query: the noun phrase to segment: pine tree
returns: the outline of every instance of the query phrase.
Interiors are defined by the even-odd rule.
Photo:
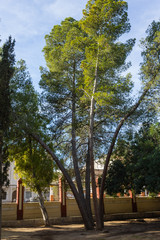
[[[5,174],[2,174],[2,170],[3,164],[6,159],[5,160],[7,145],[6,147],[6,142],[4,142],[5,137],[6,138],[8,131],[10,123],[10,115],[11,111],[10,98],[10,81],[12,77],[14,72],[14,67],[15,59],[14,50],[15,42],[10,36],[9,38],[3,46],[1,50],[0,69],[0,240],[1,238],[1,228],[2,208],[2,187],[4,180],[2,177]],[[7,170],[5,167],[4,170],[6,169]]]
[[[119,37],[130,29],[127,14],[127,3],[124,1],[96,0],[88,2],[82,19],[79,23],[71,18],[64,20],[61,24],[54,27],[49,35],[46,36],[46,45],[44,49],[45,57],[48,69],[42,71],[42,79],[40,83],[43,89],[44,107],[43,109],[45,114],[50,116],[49,131],[53,132],[53,146],[52,150],[36,133],[32,135],[46,150],[52,157],[62,172],[68,182],[78,204],[86,229],[93,229],[93,219],[88,208],[87,200],[84,195],[81,174],[80,176],[81,168],[86,170],[87,185],[90,181],[90,168],[91,166],[92,186],[96,224],[96,228],[100,230],[103,228],[103,196],[108,165],[119,133],[122,127],[127,120],[137,109],[150,89],[154,87],[157,82],[159,64],[156,60],[158,67],[152,77],[145,75],[146,82],[139,99],[132,104],[129,94],[132,88],[131,76],[122,76],[122,71],[127,69],[126,58],[132,49],[135,40],[131,39],[124,43],[119,43]],[[100,198],[101,199],[97,200],[94,167],[94,163],[95,157],[104,157],[104,169],[101,183]],[[74,178],[72,178],[67,170],[69,161],[75,173]],[[60,162],[61,157],[67,162]],[[72,180],[76,178],[76,185]],[[155,54],[151,50],[150,54]],[[146,71],[148,67],[143,69]]]

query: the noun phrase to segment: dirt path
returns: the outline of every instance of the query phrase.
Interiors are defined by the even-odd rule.
[[[36,228],[3,228],[2,233],[2,240],[60,240],[103,240],[107,239],[120,240],[133,240],[137,239],[150,240],[160,239],[160,219],[143,219],[145,220],[140,220],[118,221],[110,221],[105,223],[105,228],[103,232],[91,231],[85,231],[84,227],[80,224],[64,225],[57,225],[50,228],[42,228],[44,227]]]

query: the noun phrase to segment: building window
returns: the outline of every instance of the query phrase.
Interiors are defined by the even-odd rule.
[[[32,197],[32,193],[30,191],[26,191],[26,200],[28,200]]]
[[[6,200],[7,198],[7,192],[2,191],[2,200]]]
[[[16,198],[17,192],[15,189],[12,193],[12,202],[16,202]]]

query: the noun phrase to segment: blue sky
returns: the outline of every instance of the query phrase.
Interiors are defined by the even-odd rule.
[[[44,36],[49,33],[54,25],[58,24],[67,17],[71,16],[78,20],[82,17],[82,11],[85,7],[87,0],[0,0],[0,32],[2,43],[11,35],[16,41],[16,45],[15,49],[16,55],[16,60],[24,59],[25,60],[32,78],[35,88],[39,91],[38,84],[40,79],[39,66],[45,66],[42,50],[45,45]],[[130,68],[137,90],[139,87],[138,74],[139,68],[139,64],[141,60],[140,54],[141,50],[139,47],[139,40],[143,37],[145,37],[145,31],[150,23],[154,20],[160,20],[160,0],[127,0],[129,9],[128,8],[128,13],[131,25],[131,29],[130,33],[126,35],[126,39],[131,38],[136,38],[137,40],[133,51],[129,58],[132,62],[132,67]]]

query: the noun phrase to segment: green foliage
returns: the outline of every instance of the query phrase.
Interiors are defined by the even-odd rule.
[[[108,171],[108,176],[107,174],[106,180],[105,187],[107,194],[115,196],[116,194],[120,192],[123,196],[124,192],[124,187],[126,187],[122,184],[125,184],[126,172],[125,166],[123,164],[120,160],[114,160],[110,165],[110,167]]]
[[[14,70],[15,58],[14,51],[15,41],[12,41],[12,39],[10,36],[9,38],[3,46],[2,49],[0,56],[1,60],[0,61],[0,106],[1,104],[0,111],[0,135],[6,132],[9,126],[9,117],[11,109],[10,108],[10,88],[9,86],[12,75],[13,77]]]
[[[159,170],[160,164],[160,158],[159,160],[160,151],[159,138],[158,133],[160,130],[158,125],[150,125],[146,127],[143,127],[139,132],[139,136],[136,136],[136,140],[134,148],[134,158],[138,158],[138,163],[139,167],[141,170],[141,174],[143,177],[144,182],[143,185],[146,186],[147,190],[151,192],[155,192],[156,193],[160,191],[160,174]]]
[[[64,78],[64,80],[63,84],[69,84],[66,80],[71,77],[67,72],[72,72],[73,70],[73,66],[74,64],[78,64],[82,57],[83,57],[83,53],[81,49],[83,45],[84,44],[80,42],[81,37],[85,36],[84,35],[79,26],[77,21],[72,18],[66,18],[65,20],[61,22],[61,25],[58,25],[54,26],[50,34],[45,37],[46,41],[46,45],[43,50],[45,57],[47,65],[50,71],[54,73],[59,73],[63,74]],[[76,68],[77,73],[78,73],[78,69]]]
[[[79,26],[78,21],[71,18],[67,18],[58,25],[54,26],[50,34],[46,36],[46,45],[44,48],[45,57],[47,65],[50,71],[41,68],[42,76],[40,83],[40,85],[44,90],[42,94],[43,104],[43,112],[45,116],[49,117],[50,121],[49,127],[52,132],[54,146],[59,150],[59,149],[64,160],[71,157],[70,150],[71,152],[71,125],[73,124],[72,113],[73,104],[76,104],[76,116],[74,120],[74,126],[77,130],[77,134],[82,134],[83,130],[83,127],[86,123],[86,118],[85,111],[86,105],[80,102],[81,91],[79,90],[79,86],[82,80],[82,70],[80,67],[81,62],[84,57],[84,45],[83,38],[86,36]],[[80,127],[82,131],[79,131]]]
[[[160,190],[160,157],[159,159],[160,153],[160,141],[159,136],[160,128],[159,124],[154,124],[144,123],[142,127],[133,135],[133,138],[127,139],[119,139],[115,150],[112,158],[119,160],[114,160],[110,166],[107,177],[106,184],[106,192],[112,195],[118,192],[123,192],[124,189],[129,190],[134,190],[135,193],[139,193],[144,190],[144,188],[148,190],[151,194],[157,194]],[[124,174],[121,173],[123,168]]]
[[[10,166],[10,162],[8,160],[8,150],[6,146],[6,144],[3,145],[2,158],[2,164],[3,162],[2,169],[2,185],[5,186],[9,186],[10,181],[9,180],[9,176],[8,171]],[[3,192],[3,189],[2,190]]]
[[[12,141],[10,141],[9,150],[9,159],[15,161],[15,169],[18,174],[23,180],[24,183],[34,191],[39,192],[37,191],[43,192],[49,185],[53,179],[53,169],[54,167],[52,159],[50,158],[43,148],[38,145],[33,139],[32,141],[31,133],[37,132],[48,144],[50,139],[47,133],[44,128],[48,120],[41,116],[39,109],[39,103],[40,103],[38,94],[34,90],[30,76],[27,70],[25,62],[22,59],[17,65],[15,72],[10,85],[11,91],[11,105],[13,110],[12,113],[12,127],[10,130],[10,134]]]
[[[23,135],[25,131],[29,133],[29,130],[33,131],[38,130],[41,122],[41,118],[39,112],[38,106],[39,102],[38,95],[35,91],[32,84],[31,78],[27,69],[25,62],[22,60],[17,63],[17,68],[16,66],[15,72],[10,84],[11,94],[11,103],[13,111],[12,112],[12,132],[13,130],[16,135],[16,132],[20,133],[20,129],[22,130],[21,134]]]
[[[14,72],[15,57],[14,50],[15,42],[10,36],[9,38],[5,43],[1,49],[0,54],[0,172],[1,170],[0,174],[0,186],[9,184],[8,175],[7,170],[8,172],[9,162],[7,161],[8,153],[8,131],[10,127],[10,117],[12,109],[11,110],[10,96],[11,92],[10,91],[10,82]]]
[[[121,76],[121,72],[129,67],[129,63],[124,62],[131,51],[136,40],[130,39],[125,43],[119,42],[118,38],[124,33],[129,31],[130,27],[127,16],[127,2],[119,1],[89,1],[83,17],[79,22],[71,18],[67,18],[58,25],[54,26],[50,34],[45,36],[46,44],[43,50],[48,70],[41,68],[41,78],[40,85],[43,90],[42,96],[43,102],[43,112],[45,116],[49,117],[50,121],[49,127],[52,132],[54,146],[58,153],[60,152],[64,160],[72,159],[71,148],[72,150],[72,138],[71,134],[73,125],[76,130],[77,155],[79,159],[79,164],[84,164],[88,151],[88,137],[89,115],[90,101],[94,83],[97,55],[98,53],[98,83],[94,98],[96,102],[95,117],[95,138],[96,158],[106,153],[106,145],[109,133],[121,116],[123,116],[130,104],[129,94],[133,86],[130,73],[126,77]],[[75,104],[75,113],[74,124],[72,119],[73,107],[73,101]],[[95,22],[97,15],[99,20]]]
[[[128,23],[127,12],[127,3],[123,1],[108,1],[110,0],[103,1],[97,0],[99,1],[88,1],[86,8],[83,12],[83,17],[81,21],[80,20],[80,25],[84,31],[88,34],[88,38],[86,43],[85,52],[85,59],[81,62],[81,67],[83,70],[84,78],[84,82],[82,86],[81,86],[84,91],[84,98],[91,97],[92,95],[95,77],[96,67],[97,69],[97,74],[98,78],[97,87],[94,97],[97,103],[96,107],[103,107],[107,105],[113,105],[120,104],[121,101],[119,93],[124,94],[124,95],[130,91],[132,87],[132,85],[130,77],[125,78],[120,76],[119,74],[122,70],[127,69],[128,65],[125,62],[126,58],[132,49],[136,39],[129,39],[126,43],[122,43],[117,41],[119,37],[130,29],[130,24]]]
[[[45,150],[38,146],[38,143],[32,142],[29,143],[25,142],[25,150],[23,147],[23,150],[19,147],[14,155],[15,165],[15,170],[18,174],[19,177],[22,178],[24,184],[32,190],[36,192],[41,191],[41,192],[46,190],[45,189],[49,186],[53,179],[54,175],[54,168],[52,159],[45,153]]]
[[[108,0],[94,0],[96,1],[89,0],[86,6],[86,8],[83,12],[82,25],[85,30],[89,35],[94,36],[99,36],[103,35],[109,39],[114,40],[122,34],[130,30],[130,25],[128,22],[127,9],[128,7],[126,2],[124,1],[118,0],[114,1]]]
[[[143,50],[142,52],[143,62],[141,65],[141,76],[142,84],[145,85],[149,80],[153,80],[149,83],[153,85],[152,86],[146,97],[146,102],[150,107],[150,108],[154,109],[159,112],[159,105],[160,107],[159,100],[159,94],[160,88],[159,90],[160,82],[160,23],[158,20],[157,22],[153,21],[149,26],[146,32],[147,34],[146,38],[141,41],[141,43]]]
[[[114,157],[119,157],[126,169],[126,178],[129,181],[125,183],[125,189],[134,189],[134,191],[138,193],[142,190],[144,186],[152,193],[156,193],[160,191],[159,166],[159,125],[150,125],[149,123],[145,123],[139,131],[135,134],[134,138],[130,141],[122,140],[118,142]],[[142,55],[144,60],[141,66],[141,78],[145,89],[146,88],[151,87],[146,96],[145,101],[143,105],[143,111],[148,111],[153,114],[152,119],[156,120],[155,114],[156,108],[159,104],[159,83],[160,57],[159,53],[160,41],[159,35],[160,29],[160,23],[153,21],[147,30],[147,37],[141,42],[144,49]],[[146,118],[151,119],[148,113]],[[124,185],[124,182],[121,183]]]
[[[143,39],[141,42],[142,46],[144,49],[142,53],[142,56],[144,60],[141,68],[142,72],[142,80],[145,81],[157,75],[157,81],[159,77],[160,63],[160,22],[157,22],[153,21],[149,26],[146,32],[147,34],[147,36],[144,41]]]

